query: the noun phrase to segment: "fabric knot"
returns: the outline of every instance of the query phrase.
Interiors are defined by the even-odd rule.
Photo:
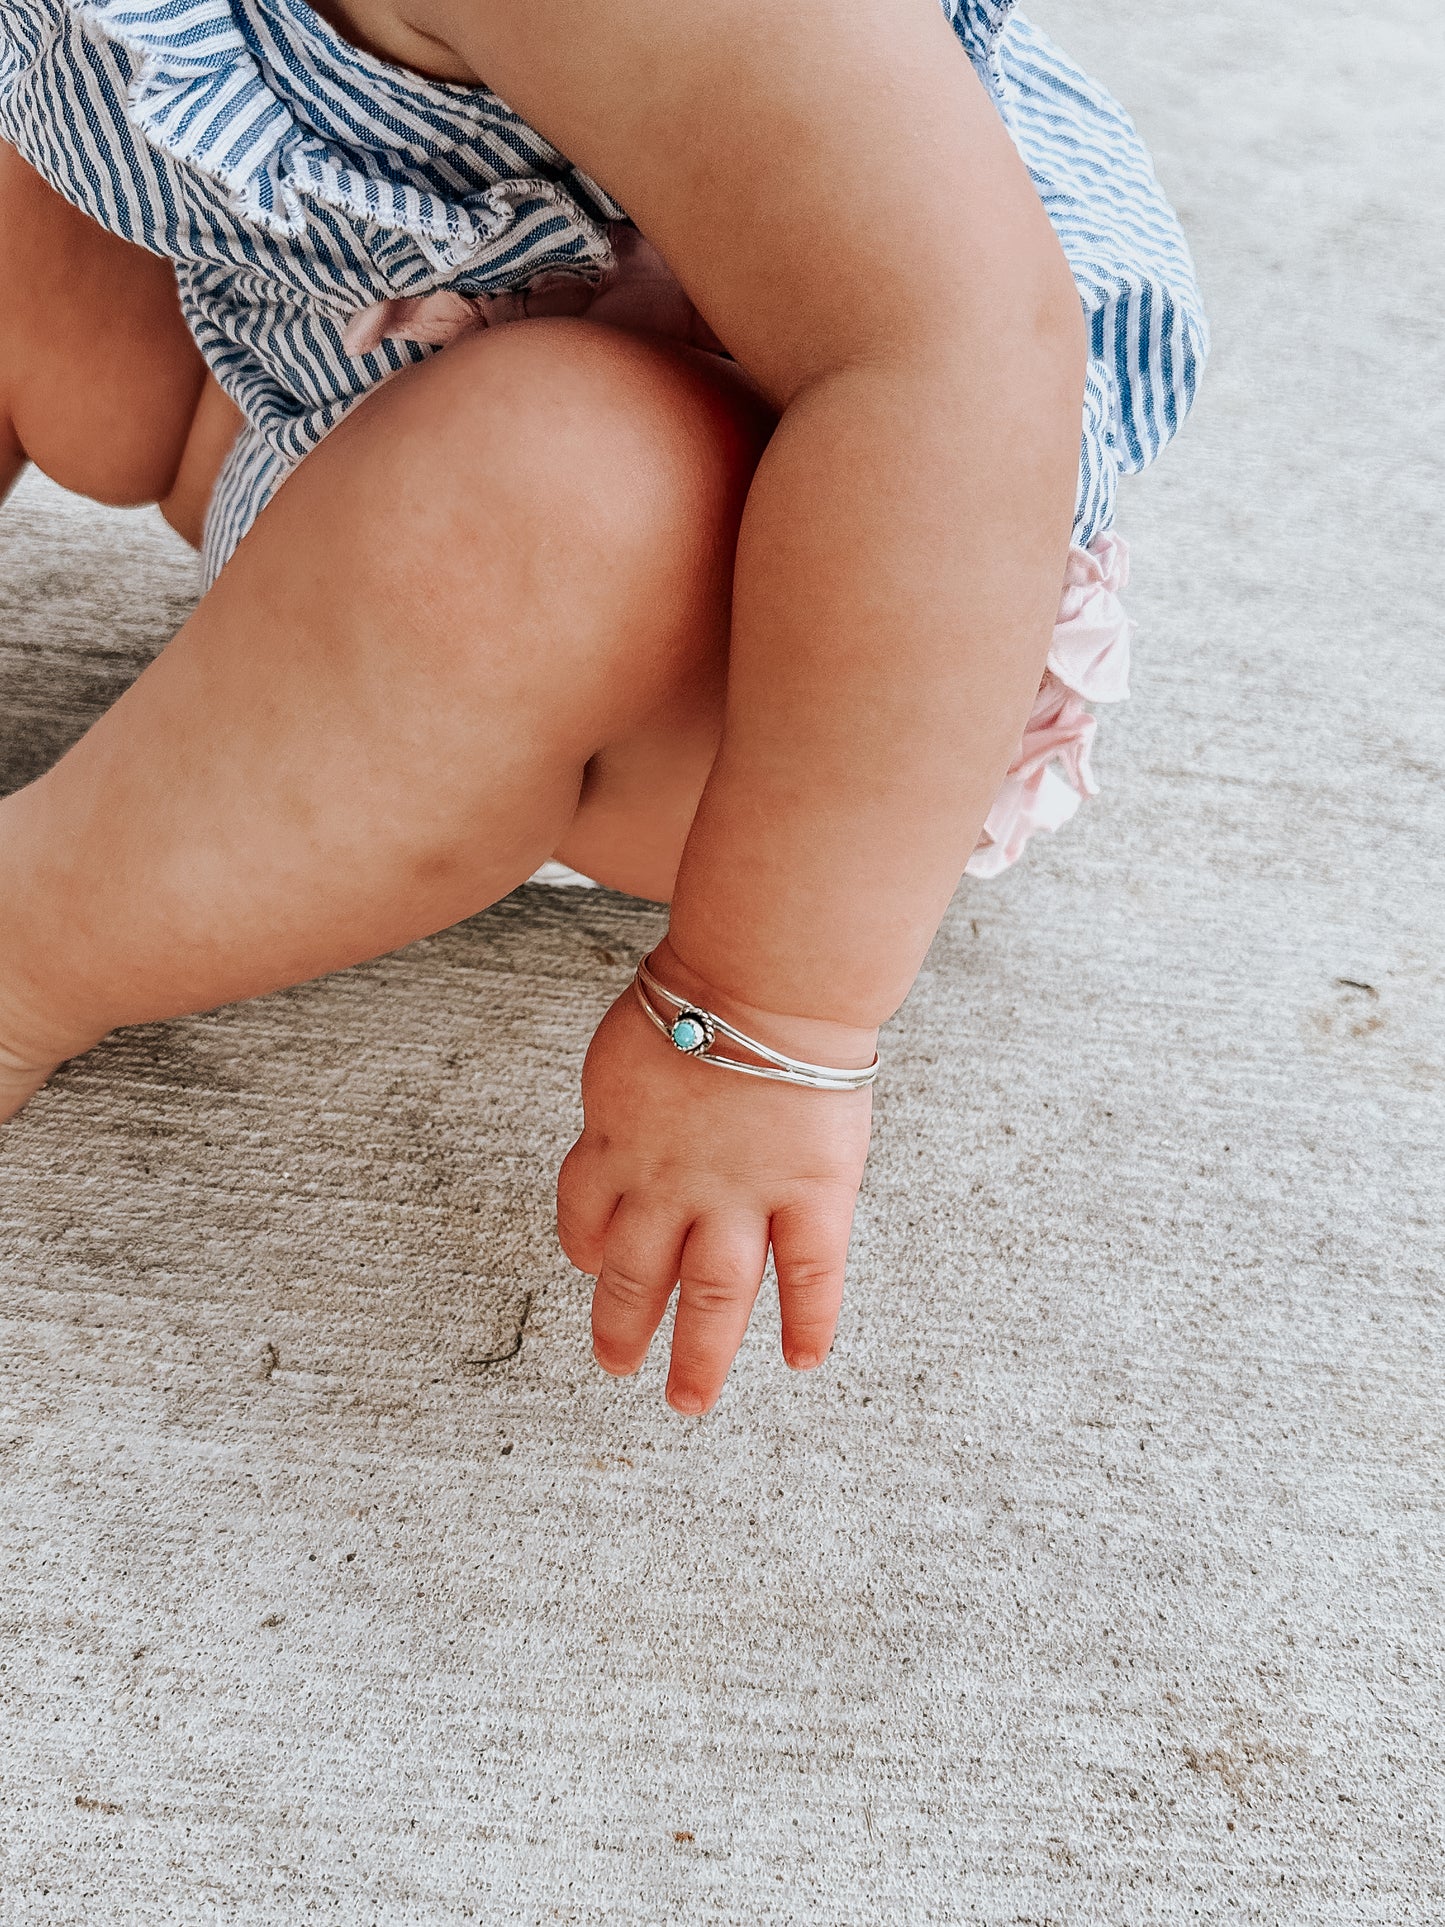
[[[348,322],[342,339],[346,353],[358,357],[374,351],[388,338],[442,348],[474,330],[527,318],[585,314],[614,326],[652,333],[714,351],[722,347],[656,249],[628,222],[608,223],[610,259],[600,275],[550,270],[520,287],[476,296],[441,289],[421,297],[382,300],[357,311]]]

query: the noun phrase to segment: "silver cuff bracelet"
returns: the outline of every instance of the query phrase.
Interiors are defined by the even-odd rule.
[[[667,990],[652,974],[645,959],[638,964],[633,986],[639,1001],[654,1025],[681,1052],[700,1061],[744,1074],[826,1090],[849,1091],[872,1084],[880,1065],[876,1051],[871,1065],[859,1068],[826,1067],[794,1059],[744,1034],[716,1014],[708,1012]],[[728,1039],[766,1061],[754,1064],[714,1053],[718,1038]],[[668,1006],[677,1014],[665,1015]]]

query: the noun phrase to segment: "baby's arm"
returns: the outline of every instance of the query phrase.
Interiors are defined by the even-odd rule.
[[[709,324],[783,413],[750,494],[738,548],[726,733],[683,860],[660,977],[792,1054],[835,1063],[867,1062],[874,1028],[906,995],[1017,744],[1047,651],[1072,519],[1085,349],[1079,305],[1063,256],[1018,155],[934,0],[721,0],[705,9],[638,0],[434,0],[434,28],[543,132],[617,196],[663,253]],[[636,1366],[680,1267],[684,1282],[670,1391],[690,1410],[711,1402],[741,1332],[771,1221],[791,1357],[807,1363],[830,1336],[860,1150],[860,1107],[849,1097],[777,1089],[679,1059],[620,1006],[605,1023],[589,1067],[588,1128],[563,1173],[563,1232],[573,1257],[602,1274],[597,1322],[603,1363]]]

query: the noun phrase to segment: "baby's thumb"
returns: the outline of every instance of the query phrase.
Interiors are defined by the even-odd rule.
[[[600,1157],[591,1149],[584,1137],[577,1140],[562,1162],[557,1179],[557,1227],[559,1242],[566,1257],[578,1270],[595,1277],[601,1272],[606,1233],[621,1194],[603,1179]]]

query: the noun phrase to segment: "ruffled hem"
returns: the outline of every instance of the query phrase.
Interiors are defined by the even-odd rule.
[[[540,177],[502,179],[479,193],[454,200],[437,193],[420,173],[412,177],[400,159],[341,150],[307,129],[268,82],[228,7],[198,0],[69,0],[75,12],[105,38],[129,51],[140,62],[127,96],[127,115],[150,144],[225,188],[236,214],[278,237],[295,238],[305,230],[308,202],[413,238],[439,274],[467,267],[515,223],[522,208],[545,203],[566,212],[581,258],[603,264],[610,258],[607,235],[558,181]],[[485,88],[465,91],[490,100]]]
[[[944,9],[970,60],[990,90],[996,93],[1003,87],[998,52],[998,43],[1018,0],[943,0]]]
[[[964,872],[981,880],[998,876],[1018,859],[1032,834],[1055,830],[1071,819],[1085,799],[1099,793],[1089,759],[1097,721],[1085,703],[1126,700],[1132,624],[1119,599],[1128,583],[1128,545],[1114,530],[1106,530],[1085,547],[1074,546],[1069,552],[1064,590],[1042,681],[1019,747]]]

